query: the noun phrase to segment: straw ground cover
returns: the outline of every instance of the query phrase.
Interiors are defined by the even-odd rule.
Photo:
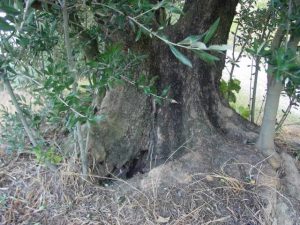
[[[201,160],[207,160],[206,156],[201,156],[196,152],[191,150],[184,156],[177,160],[171,160],[145,174],[139,174],[128,180],[121,180],[113,175],[98,186],[97,182],[101,177],[91,176],[91,182],[83,180],[77,162],[67,164],[62,163],[58,171],[54,173],[46,168],[38,164],[32,154],[24,153],[12,158],[10,162],[2,165],[0,175],[0,224],[7,224],[158,224],[253,224],[267,224],[274,219],[272,212],[281,215],[277,210],[272,209],[272,202],[276,197],[286,205],[292,205],[294,215],[297,215],[297,203],[275,190],[279,180],[266,163],[253,154],[250,158],[245,160],[243,152],[252,150],[241,146],[232,145],[239,153],[238,158],[228,155],[228,161],[221,164],[218,170],[203,172],[207,170],[201,166]],[[9,157],[2,152],[1,157],[7,162]],[[221,154],[227,154],[227,149],[221,149]],[[219,164],[217,158],[213,164]],[[209,152],[214,151],[207,146]]]

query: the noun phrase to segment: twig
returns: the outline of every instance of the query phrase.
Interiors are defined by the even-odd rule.
[[[95,5],[100,5],[104,7],[108,8],[114,11],[123,16],[125,16],[130,20],[141,28],[148,32],[150,34],[164,42],[165,44],[174,46],[190,50],[210,50],[207,48],[199,49],[199,47],[193,47],[188,45],[184,45],[170,41],[163,37],[157,34],[157,32],[155,32],[145,26],[135,19],[141,16],[139,15],[135,17],[132,17],[123,13],[123,12],[113,7],[103,3],[95,2],[91,3]]]
[[[69,16],[67,8],[66,0],[60,0],[59,3],[60,3],[63,16],[63,25],[65,40],[65,46],[67,55],[69,72],[73,74],[75,80],[73,84],[73,92],[76,93],[78,84],[77,83],[77,75],[75,72],[75,64],[74,60],[72,56],[71,45],[69,34]],[[76,125],[76,135],[78,142],[80,151],[82,167],[82,172],[85,179],[87,179],[88,169],[87,151],[84,147],[84,143],[82,137],[81,126],[79,122],[77,122]]]

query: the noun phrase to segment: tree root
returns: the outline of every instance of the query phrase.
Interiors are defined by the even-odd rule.
[[[288,154],[284,152],[282,152],[281,155],[282,161],[282,165],[285,173],[285,177],[283,178],[282,182],[291,196],[299,201],[300,201],[300,174],[296,166],[295,159],[294,159]]]
[[[274,170],[278,170],[282,165],[281,161],[282,161],[280,156],[277,152],[273,151],[275,152],[271,151],[273,152],[263,152],[263,155],[268,158],[267,159],[268,163],[271,165]]]

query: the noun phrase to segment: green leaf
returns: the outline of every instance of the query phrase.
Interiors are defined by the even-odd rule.
[[[139,41],[142,35],[142,31],[140,28],[137,32],[135,40],[136,42]]]
[[[236,91],[237,93],[239,92],[241,88],[240,83],[241,83],[240,80],[236,79],[233,79],[229,81],[228,84],[228,89],[231,91]]]
[[[7,22],[4,18],[0,17],[0,30],[5,31],[14,31],[14,27],[8,23]]]
[[[12,68],[14,67],[8,66],[6,67],[7,71],[11,72],[13,74],[17,75],[17,72]]]
[[[212,45],[208,47],[209,50],[220,51],[225,51],[231,48],[229,45]]]
[[[208,53],[204,51],[200,51],[196,50],[194,51],[199,57],[199,58],[208,63],[213,63],[211,62],[219,61],[219,58]]]
[[[186,65],[190,67],[191,68],[192,68],[192,64],[190,60],[184,55],[173,46],[171,45],[169,45],[170,48],[175,57],[181,62]]]
[[[225,94],[226,95],[228,91],[228,86],[226,81],[222,79],[221,78],[219,89],[223,96],[225,96],[225,98],[226,98]]]
[[[228,92],[227,100],[230,102],[235,103],[236,103],[236,95],[232,92]]]
[[[207,45],[206,47],[205,43],[201,42],[194,42],[196,43],[192,43],[191,46],[192,48],[196,48],[198,50],[207,50]]]
[[[250,114],[250,112],[249,108],[241,106],[238,107],[238,112],[242,117],[246,119],[249,118]]]
[[[178,43],[178,44],[185,45],[190,45],[195,42],[199,41],[202,37],[201,35],[192,35],[190,36],[189,36],[183,40]]]
[[[152,86],[156,84],[154,83],[158,80],[158,76],[155,76],[151,78],[149,82],[148,86]]]
[[[155,10],[157,10],[165,5],[165,1],[163,1],[165,0],[161,1],[154,5],[152,9]]]
[[[72,128],[74,127],[78,120],[74,115],[70,115],[66,124],[67,127]]]
[[[95,115],[97,116],[93,116],[93,117],[89,119],[89,122],[93,123],[97,123],[102,121],[106,119],[106,116],[104,115]]]
[[[204,36],[204,40],[203,42],[207,44],[211,39],[214,35],[219,25],[220,19],[219,17],[209,29],[206,33],[205,38]]]
[[[170,3],[168,5],[167,3],[164,7],[168,13],[177,14],[181,15],[182,13],[183,15],[183,12],[180,8],[175,6],[174,4]]]
[[[162,92],[161,97],[166,97],[168,94],[171,86],[168,86],[165,88],[164,89]]]
[[[7,5],[4,5],[4,4],[0,6],[0,12],[3,12],[9,15],[11,15],[15,16],[20,14],[20,11],[14,8]]]

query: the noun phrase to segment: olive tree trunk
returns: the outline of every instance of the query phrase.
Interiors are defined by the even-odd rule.
[[[149,76],[158,76],[157,88],[159,93],[167,86],[171,87],[169,97],[176,101],[170,102],[165,102],[161,105],[156,104],[153,98],[146,96],[131,86],[124,86],[108,92],[101,103],[99,113],[107,115],[107,119],[91,128],[89,150],[91,163],[95,173],[102,175],[112,172],[117,174],[128,173],[133,170],[144,167],[146,162],[150,162],[150,167],[163,162],[176,153],[179,154],[187,148],[206,152],[202,147],[202,142],[219,135],[227,135],[242,138],[244,134],[255,135],[249,130],[254,129],[234,112],[229,107],[223,100],[219,93],[219,85],[225,60],[225,55],[218,54],[220,60],[214,64],[208,64],[202,61],[193,53],[181,50],[193,62],[193,68],[188,67],[179,62],[171,52],[166,44],[153,38],[144,49],[150,55],[140,69]],[[220,17],[220,24],[211,44],[226,44],[238,0],[228,0],[224,1],[214,0],[189,0],[184,7],[184,14],[175,25],[165,28],[165,34],[174,42],[178,42],[190,35],[196,35],[203,34]]]

